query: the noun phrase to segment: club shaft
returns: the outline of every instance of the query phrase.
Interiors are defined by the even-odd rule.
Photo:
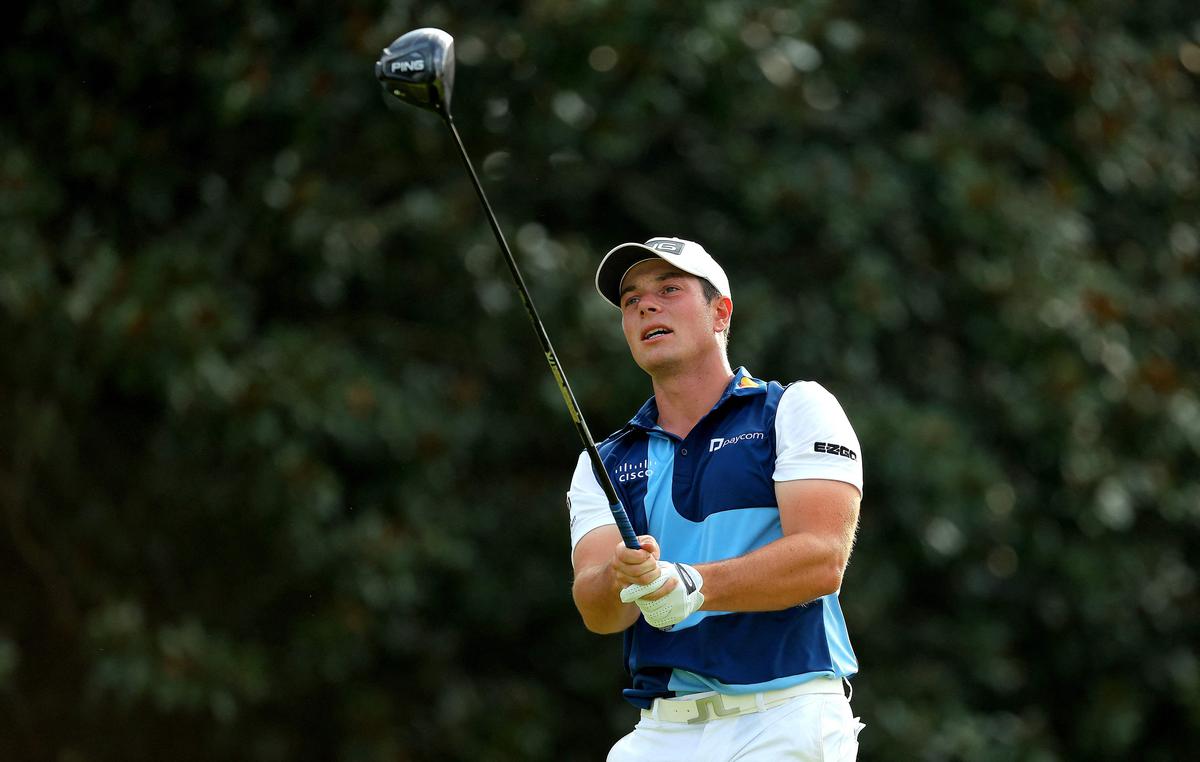
[[[640,548],[636,535],[616,493],[615,488],[605,467],[544,327],[512,253],[500,228],[463,143],[450,115],[443,111],[442,115],[454,138],[462,159],[505,260],[522,302],[534,328],[551,371],[608,502],[625,545],[633,549]]]

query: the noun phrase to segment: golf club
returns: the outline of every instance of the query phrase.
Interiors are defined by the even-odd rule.
[[[437,28],[421,28],[402,35],[384,50],[374,70],[385,91],[404,102],[435,112],[441,116],[454,138],[473,185],[504,257],[523,304],[536,332],[547,361],[603,490],[625,545],[633,549],[641,548],[628,517],[623,508],[559,362],[512,253],[505,239],[452,119],[450,108],[455,69],[452,36]]]

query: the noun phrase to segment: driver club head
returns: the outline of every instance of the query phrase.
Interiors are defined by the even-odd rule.
[[[453,48],[453,37],[445,31],[435,28],[421,28],[405,33],[384,49],[375,67],[376,75],[385,91],[404,102],[436,112],[449,120],[455,63]]]

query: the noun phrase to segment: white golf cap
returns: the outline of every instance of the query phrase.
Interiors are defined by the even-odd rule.
[[[605,299],[619,308],[621,283],[630,269],[642,262],[656,258],[663,259],[684,272],[706,279],[724,296],[731,297],[729,282],[724,270],[699,243],[671,237],[656,237],[641,243],[630,242],[618,245],[607,253],[598,268],[596,275],[596,288]]]

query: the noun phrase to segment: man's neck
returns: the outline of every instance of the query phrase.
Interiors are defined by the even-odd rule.
[[[677,372],[659,375],[651,378],[658,411],[658,425],[667,432],[683,437],[710,411],[723,394],[734,374],[730,368],[727,358],[723,354],[701,365],[696,365]]]

